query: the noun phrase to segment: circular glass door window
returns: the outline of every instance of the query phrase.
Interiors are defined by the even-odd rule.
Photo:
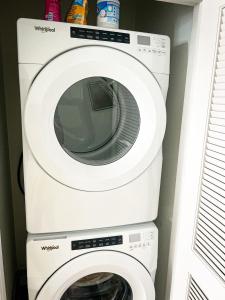
[[[127,281],[118,275],[111,273],[96,273],[87,276],[83,278],[76,282],[68,288],[61,298],[61,300],[132,300],[133,298],[132,291],[130,286]]]
[[[54,119],[54,125],[55,131],[58,141],[65,152],[73,158],[78,161],[85,164],[98,166],[111,163],[121,158],[129,151],[136,141],[139,132],[140,124],[140,113],[136,102],[133,96],[127,88],[117,81],[103,77],[92,77],[81,80],[67,89],[61,97],[56,108]]]

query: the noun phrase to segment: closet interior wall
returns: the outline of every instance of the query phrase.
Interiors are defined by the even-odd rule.
[[[158,266],[155,283],[157,300],[165,300],[165,294],[167,282],[168,263],[168,259],[170,247],[170,240],[173,215],[175,186],[176,178],[179,145],[183,108],[189,47],[192,29],[193,11],[193,7],[153,1],[146,1],[143,9],[137,9],[136,22],[135,30],[140,31],[168,35],[171,40],[171,58],[170,81],[166,105],[167,109],[167,127],[165,137],[163,144],[163,164],[161,185],[158,217],[156,223],[159,230],[159,251]]]
[[[157,222],[159,229],[159,265],[156,280],[156,286],[157,300],[165,300],[164,295],[166,283],[170,236],[173,211],[173,204],[180,131],[182,115],[189,42],[191,32],[193,8],[185,6],[164,3],[151,0],[142,1],[141,3],[137,0],[121,0],[121,29],[133,30],[170,35],[171,39],[172,50],[171,57],[171,69],[170,86],[167,101],[167,108],[168,118],[167,129],[163,147],[164,149],[164,159],[159,212],[159,216]],[[12,253],[12,258],[14,249],[16,254],[17,268],[24,268],[26,263],[25,248],[26,234],[24,197],[18,187],[17,180],[17,172],[19,159],[22,152],[21,120],[18,77],[17,54],[16,27],[16,20],[21,17],[28,18],[42,19],[44,14],[44,1],[11,0],[1,3],[0,17],[2,24],[1,28],[2,60],[4,81],[5,97],[6,118],[8,133],[8,140],[9,152],[9,156],[11,180],[11,188],[13,207],[15,239],[15,249],[12,243],[7,246]],[[96,0],[89,0],[89,10],[88,23],[91,25],[96,25]],[[63,15],[64,17],[70,5],[71,1],[67,0],[61,0]],[[6,184],[8,192],[8,197],[11,198],[9,182]],[[5,176],[9,172],[5,170]]]
[[[10,174],[8,150],[7,124],[6,126],[5,98],[4,79],[3,75],[2,62],[2,43],[0,38],[0,240],[1,238],[0,245],[0,260],[0,286],[2,289],[0,292],[0,299],[3,300],[1,297],[5,297],[5,291],[7,296],[7,299],[11,299],[12,295],[13,284],[16,267],[16,263],[14,237],[14,226],[13,217],[12,200],[11,193]]]

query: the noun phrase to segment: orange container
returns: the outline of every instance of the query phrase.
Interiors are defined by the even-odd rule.
[[[88,3],[88,0],[73,0],[72,4],[67,16],[66,21],[70,23],[85,25],[87,24]]]

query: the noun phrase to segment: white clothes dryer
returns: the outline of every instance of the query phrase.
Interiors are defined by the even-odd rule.
[[[162,159],[161,147],[166,125],[166,116],[165,101],[168,87],[170,48],[169,38],[165,36],[119,30],[107,30],[96,27],[73,25],[64,23],[25,19],[19,19],[18,24],[18,50],[23,136],[24,165],[27,229],[30,233],[58,232],[116,226],[150,221],[155,219],[157,215]]]
[[[101,299],[120,300],[155,300],[154,280],[157,264],[158,233],[157,229],[153,223],[146,224],[118,227],[108,230],[83,231],[75,233],[68,233],[49,235],[29,235],[27,243],[27,266],[28,282],[29,300],[70,300],[74,299],[79,300]]]

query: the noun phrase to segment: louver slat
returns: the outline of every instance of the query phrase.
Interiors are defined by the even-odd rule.
[[[225,170],[225,162],[222,162],[222,161],[209,156],[206,156],[205,159],[205,164],[207,168],[208,164],[208,163],[214,166],[220,168],[218,169],[223,170],[220,172],[224,172],[222,171]]]
[[[199,286],[193,278],[191,277],[190,279],[188,293],[188,300],[209,300],[203,292]]]
[[[221,142],[222,142],[224,143],[220,145],[223,145],[222,148],[225,144],[225,134],[221,132],[210,130],[209,129],[208,136],[214,138],[221,140]],[[218,129],[222,131],[222,130],[218,128]]]
[[[221,126],[225,126],[225,119],[210,118],[210,124],[218,125]],[[225,103],[225,98],[224,101]]]
[[[209,124],[209,129],[213,132],[221,133],[225,134],[225,126],[218,125],[211,123],[213,124]]]
[[[225,280],[225,9],[222,9],[220,31],[218,43],[217,53],[212,91],[211,102],[209,114],[208,127],[206,139],[204,158],[204,162],[201,180],[199,199],[199,207],[196,225],[196,232],[194,244],[194,248],[201,256],[204,260],[223,281]],[[192,278],[191,283],[189,299],[207,299],[203,294],[199,294],[199,298],[194,292],[193,287],[198,289],[198,287]]]

